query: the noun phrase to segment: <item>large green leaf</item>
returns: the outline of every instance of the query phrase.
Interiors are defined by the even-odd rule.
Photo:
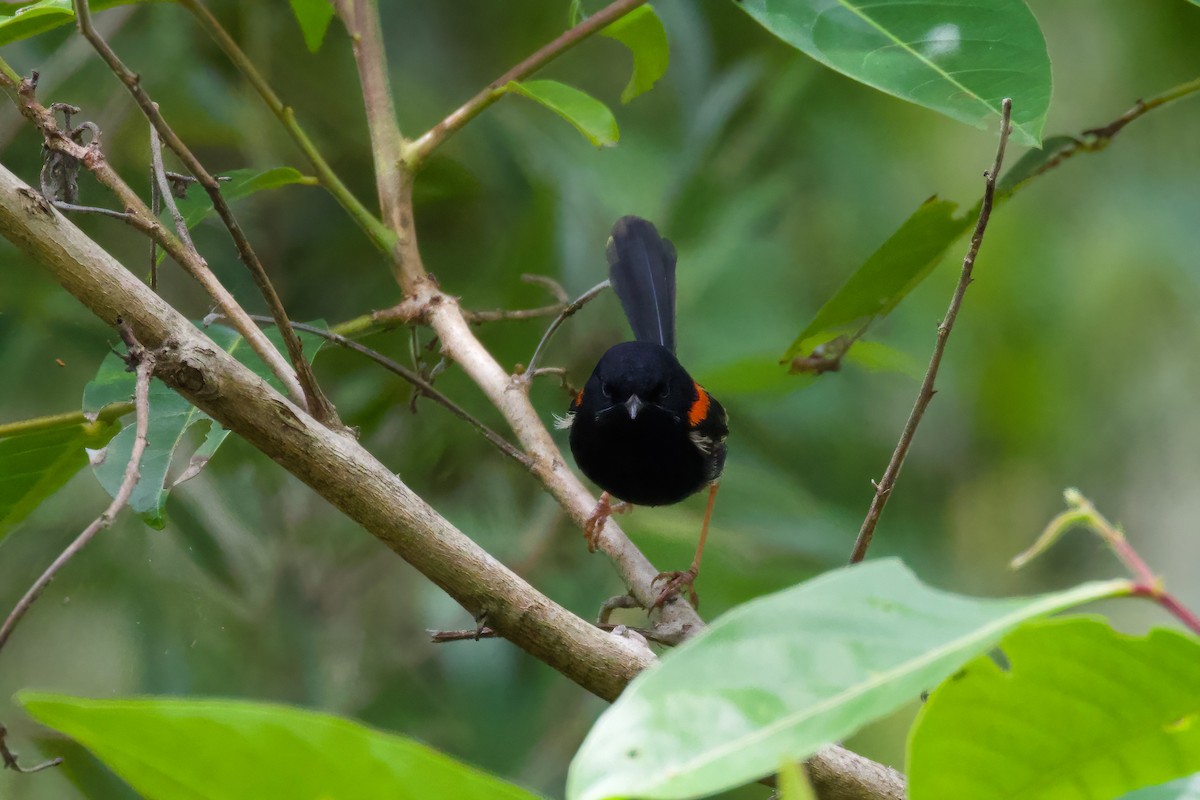
[[[775,35],[824,64],[863,83],[977,127],[990,126],[998,119],[1003,98],[1013,99],[1013,137],[1019,143],[1035,145],[1040,141],[1051,96],[1051,69],[1046,47],[1039,25],[1023,0],[989,0],[985,3],[960,0],[742,0],[737,4]]]
[[[59,427],[40,428],[0,439],[0,542],[43,501],[55,492],[88,463],[87,448],[102,448],[120,429],[120,424],[110,419],[98,419],[93,422],[81,422]]]
[[[237,200],[260,191],[298,184],[312,186],[317,184],[317,180],[290,167],[276,167],[265,170],[243,169],[221,173],[228,181],[222,183],[222,195],[228,201]],[[188,191],[187,196],[178,200],[177,205],[190,229],[214,212],[213,206],[207,192],[197,186],[191,186]]]
[[[811,353],[814,347],[843,335],[853,335],[864,325],[887,314],[925,278],[942,259],[948,249],[973,223],[969,215],[955,217],[956,203],[931,197],[893,233],[822,307],[785,353],[783,361]]]
[[[1024,800],[1109,800],[1131,790],[1200,771],[1200,639],[1160,628],[1143,638],[1124,636],[1097,619],[1077,618],[1042,622],[1016,630],[1000,643],[1008,667],[1003,668],[987,656],[979,657],[932,693],[911,733],[908,761],[909,789],[911,800],[995,800],[1017,798]]]
[[[650,90],[665,73],[669,65],[669,45],[665,29],[660,19],[651,6],[645,4],[602,29],[599,34],[619,41],[627,46],[633,55],[633,70],[630,80],[622,92],[620,99],[622,104],[626,104],[636,97]]]
[[[1087,583],[1071,590],[1032,598],[997,600],[964,597],[927,587],[897,560],[887,559],[836,570],[797,586],[739,606],[636,678],[592,729],[572,763],[568,778],[568,800],[601,800],[614,797],[689,798],[704,796],[763,777],[787,759],[800,760],[902,706],[955,672],[965,662],[989,649],[1020,623],[1092,600],[1128,592],[1127,580]]]
[[[335,12],[331,0],[289,0],[294,15],[301,29],[308,50],[314,53],[319,50]]]
[[[377,731],[346,719],[283,706],[216,700],[150,699],[95,700],[24,692],[18,697],[32,717],[82,743],[148,800],[265,800],[270,797],[293,800],[331,800],[335,798],[390,798],[396,800],[451,798],[458,800],[535,800],[535,795],[464,764],[413,740]]]
[[[142,458],[139,480],[128,503],[152,527],[160,529],[165,525],[164,507],[170,490],[179,480],[168,486],[167,475],[177,451],[186,440],[189,429],[201,423],[209,423],[205,441],[195,453],[182,479],[190,478],[209,460],[229,433],[209,417],[160,381],[151,383],[149,402],[150,414],[146,448]],[[85,412],[95,411],[111,403],[130,400],[134,389],[134,376],[128,372],[120,356],[112,352],[101,363],[96,376],[85,388],[83,406]],[[135,426],[129,425],[119,433],[101,450],[92,454],[93,472],[108,494],[115,496],[123,479],[136,433]],[[234,330],[218,325],[207,327],[208,336],[279,390],[278,380]],[[313,359],[325,340],[310,334],[298,332],[309,360]],[[277,329],[266,330],[267,337],[281,353],[285,352]]]
[[[502,91],[521,95],[537,102],[559,115],[577,129],[594,145],[598,147],[615,145],[620,137],[616,120],[606,105],[580,90],[553,80],[537,80],[522,82],[510,82],[503,87]]]
[[[0,46],[34,36],[61,26],[73,23],[75,18],[72,0],[40,0],[40,2],[12,3],[0,3]],[[93,11],[101,11],[110,7],[138,2],[152,2],[157,0],[92,0],[88,7]]]

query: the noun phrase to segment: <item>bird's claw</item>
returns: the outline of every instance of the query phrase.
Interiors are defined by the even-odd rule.
[[[694,583],[698,576],[698,570],[695,566],[685,571],[671,571],[659,573],[651,582],[652,586],[665,580],[665,586],[652,605],[650,611],[659,608],[670,598],[679,594],[685,586],[688,590],[688,598],[690,603],[694,608],[698,608],[698,595],[695,588]]]
[[[584,525],[584,534],[589,553],[594,553],[598,548],[599,537],[607,521],[612,515],[623,513],[630,509],[630,504],[624,502],[612,503],[608,494],[603,493],[595,509]]]

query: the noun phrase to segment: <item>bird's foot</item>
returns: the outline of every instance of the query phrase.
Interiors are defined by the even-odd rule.
[[[693,584],[698,576],[698,568],[694,566],[686,571],[672,571],[659,573],[650,584],[653,585],[665,580],[665,586],[652,605],[650,611],[660,607],[673,596],[679,595],[683,588],[687,587],[689,601],[694,608],[698,608],[698,595]]]
[[[610,516],[623,513],[631,509],[631,504],[624,502],[613,503],[609,494],[604,491],[591,515],[584,524],[584,533],[589,553],[594,553],[598,547],[599,536]]]

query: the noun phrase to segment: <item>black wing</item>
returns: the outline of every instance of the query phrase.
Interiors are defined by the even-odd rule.
[[[671,242],[661,237],[652,223],[635,216],[625,216],[615,223],[607,248],[612,287],[619,298],[637,340],[657,343],[675,352],[675,281],[676,251]]]

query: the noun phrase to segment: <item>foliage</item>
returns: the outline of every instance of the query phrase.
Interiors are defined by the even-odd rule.
[[[205,466],[228,436],[228,431],[165,385],[156,381],[150,388],[150,423],[147,448],[141,463],[140,476],[129,504],[152,528],[161,529],[166,525],[164,510],[169,492],[180,483],[193,477]],[[87,413],[94,414],[115,403],[126,401],[132,397],[134,380],[119,354],[111,353],[102,362],[95,377],[84,389],[83,409]],[[93,473],[110,496],[115,496],[121,484],[134,442],[134,426],[127,426],[102,448],[92,454]],[[220,325],[209,325],[206,331],[213,341],[242,360],[261,377],[279,389],[278,380],[248,347],[237,332]],[[168,472],[190,428],[209,422],[204,440],[191,455],[187,468],[172,481],[168,479]],[[325,341],[313,335],[301,333],[307,357],[313,359]],[[267,335],[277,350],[284,351],[278,331],[271,329]]]
[[[1195,770],[1192,659],[1166,675],[1167,656],[1194,651],[1196,638],[1164,631],[1129,639],[1096,622],[1028,619],[1129,584],[1087,584],[1032,600],[979,600],[931,589],[890,559],[801,581],[842,563],[929,347],[946,288],[936,268],[970,228],[990,140],[926,112],[992,130],[1000,97],[1014,97],[1017,142],[1044,145],[1010,160],[997,192],[1008,203],[985,247],[967,315],[878,543],[943,588],[1009,596],[1071,585],[1089,572],[1065,556],[1044,573],[1015,578],[998,570],[1044,520],[1057,484],[1095,485],[1144,531],[1172,586],[1196,585],[1187,540],[1170,532],[1189,516],[1196,430],[1194,196],[1179,131],[1195,128],[1197,108],[1180,104],[1175,122],[1122,135],[1119,153],[1040,178],[1064,156],[1107,145],[1093,134],[1043,137],[1051,94],[1049,50],[1056,62],[1055,119],[1066,131],[1106,121],[1141,98],[1194,75],[1195,8],[1074,10],[1010,0],[981,7],[910,0],[877,3],[744,0],[735,4],[644,6],[598,32],[632,52],[632,75],[609,43],[584,43],[540,74],[496,89],[535,101],[575,126],[596,151],[514,100],[480,116],[429,160],[415,187],[421,248],[441,284],[472,308],[539,306],[547,300],[518,275],[551,274],[573,295],[600,279],[606,226],[629,211],[653,216],[679,245],[681,357],[733,412],[731,456],[700,588],[706,613],[735,609],[645,673],[596,725],[574,761],[573,796],[704,796],[778,770],[785,799],[809,797],[797,760],[864,727],[851,746],[893,764],[919,692],[935,689],[908,741],[913,797],[965,796],[971,776],[1003,774],[1055,796],[1057,778],[1085,781],[1096,799]],[[144,796],[296,796],[315,787],[468,796],[463,788],[404,779],[468,781],[484,796],[530,796],[414,742],[348,722],[348,716],[400,731],[558,797],[568,760],[601,708],[498,642],[429,646],[424,629],[474,624],[327,508],[161,384],[154,385],[151,452],[131,506],[168,535],[149,538],[121,523],[54,584],[4,656],[0,695],[32,685],[80,694],[245,695],[338,712],[194,699],[95,700],[23,694],[32,715],[85,745]],[[324,194],[254,191],[315,180],[233,72],[175,4],[149,4],[114,39],[179,132],[234,179],[224,185],[294,315],[346,319],[400,299],[377,255]],[[344,420],[404,479],[496,556],[582,615],[618,589],[526,474],[501,461],[450,415],[338,351],[319,365]],[[3,420],[61,412],[89,376],[85,410],[125,408],[133,380],[107,348],[110,337],[7,248],[0,263]],[[8,608],[68,534],[96,514],[95,486],[82,479],[59,491],[98,449],[97,479],[114,492],[133,433],[104,416],[0,438],[0,538],[36,509],[0,560],[0,607]],[[506,66],[561,33],[562,14],[524,2],[505,9],[438,4],[385,15],[402,131],[419,134]],[[374,193],[349,45],[326,0],[290,0],[302,37],[261,4],[212,4],[357,196]],[[86,103],[85,117],[103,122],[107,157],[128,177],[144,173],[144,124],[97,61],[72,74],[71,2],[43,0],[0,13],[0,42],[13,65],[43,70],[43,97]],[[436,376],[439,388],[504,430],[424,329],[372,330],[371,345]],[[547,355],[576,379],[618,335],[615,305],[600,299],[565,325]],[[693,505],[639,511],[623,521],[656,565],[686,558],[702,509]],[[2,773],[0,796],[126,798],[124,788]],[[543,323],[500,322],[479,334],[506,367],[527,361]],[[244,301],[255,296],[221,234],[199,226],[196,239],[222,279]],[[836,375],[788,374],[787,363],[865,328]],[[128,265],[144,262],[143,243],[111,220],[76,220]],[[5,165],[36,181],[38,141],[0,126]],[[162,296],[196,318],[208,301],[168,266]],[[1191,797],[1195,778],[1129,794],[1139,800]],[[532,388],[539,410],[562,410],[565,396],[550,382]],[[191,227],[212,211],[195,187],[180,205]],[[796,50],[856,81],[923,107],[899,105],[797,57]],[[1104,608],[1124,627],[1146,622],[1118,603]],[[208,334],[240,357],[247,350],[217,325]],[[220,448],[228,454],[173,492]],[[1007,671],[984,652],[1000,643]],[[967,733],[987,746],[957,752]],[[46,737],[48,755],[72,745]]]
[[[720,618],[699,635],[663,657],[661,664],[638,677],[594,726],[573,762],[566,789],[569,800],[603,800],[622,797],[687,798],[704,796],[767,776],[783,761],[802,759],[902,706],[927,687],[934,686],[1024,622],[1082,603],[1123,592],[1126,581],[1087,584],[1066,592],[1025,600],[981,600],[954,595],[928,588],[896,560],[882,560],[830,572],[798,586],[747,603]]]
[[[92,700],[54,695],[25,693],[19,699],[33,717],[84,744],[149,800],[248,800],[271,797],[389,796],[399,800],[450,797],[466,800],[535,800],[535,795],[465,765],[412,740],[376,731],[340,718],[278,706],[231,701],[147,699]]]
[[[912,800],[939,800],[967,796],[983,799],[1012,797],[1057,798],[1070,794],[1083,800],[1106,800],[1127,791],[1195,772],[1200,763],[1200,640],[1159,628],[1143,639],[1119,635],[1101,620],[1076,618],[1041,622],[1012,631],[1000,644],[1004,666],[987,654],[976,659],[933,692],[914,726],[909,745],[908,773]]]

